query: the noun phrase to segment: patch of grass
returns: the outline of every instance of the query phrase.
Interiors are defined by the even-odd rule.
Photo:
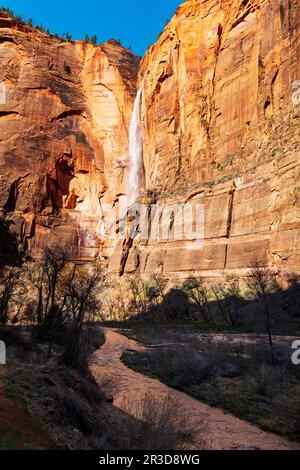
[[[45,422],[40,416],[36,415],[32,415],[32,418],[35,423],[36,426],[40,432],[48,434],[48,428]]]
[[[9,436],[7,434],[3,429],[0,429],[0,450],[17,450],[17,443]]]
[[[26,398],[24,396],[13,383],[8,382],[5,388],[5,391],[6,397],[18,403],[21,407],[26,408],[28,407],[28,402]]]
[[[163,347],[151,347],[146,351],[126,351],[121,358],[124,364],[135,371],[159,380],[169,386],[184,392],[211,406],[220,408],[267,431],[276,433],[294,441],[300,441],[300,382],[298,372],[290,368],[286,358],[278,356],[278,364],[274,365],[262,362],[266,356],[266,348],[263,344],[242,346],[213,343],[208,344],[202,343],[188,345],[179,341],[177,345],[170,347],[167,342]]]
[[[12,433],[8,432],[2,428],[1,430],[0,428],[0,450],[25,450],[32,449],[33,447],[32,443],[24,433],[17,432],[17,434]]]

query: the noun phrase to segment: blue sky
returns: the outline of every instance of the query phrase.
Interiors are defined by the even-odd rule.
[[[99,44],[111,38],[120,40],[125,47],[131,46],[134,52],[139,55],[143,55],[147,47],[155,42],[159,32],[164,29],[166,20],[171,18],[183,0],[50,0],[0,0],[0,6],[9,8],[19,15],[23,15],[25,19],[32,18],[35,23],[41,24],[52,32],[60,34],[67,32],[71,33],[74,39],[83,39],[86,33],[90,36],[96,34]]]

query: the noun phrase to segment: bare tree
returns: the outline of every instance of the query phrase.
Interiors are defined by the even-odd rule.
[[[120,281],[117,285],[114,281],[114,286],[110,286],[113,291],[113,296],[111,290],[110,290],[105,297],[105,301],[108,308],[108,318],[115,320],[122,321],[127,319],[129,315],[129,305],[130,303],[126,301],[126,294],[124,295],[123,287]]]
[[[127,317],[122,317],[122,310],[120,311],[119,307],[120,305],[118,300],[118,296],[116,299],[112,298],[112,294],[113,293],[109,292],[104,295],[104,296],[102,300],[103,309],[100,313],[100,319],[103,321],[109,320],[110,321],[118,320],[122,320],[126,318]]]
[[[120,287],[116,297],[117,311],[118,312],[117,319],[125,320],[128,316],[128,311],[124,297],[123,292],[121,287]]]
[[[47,341],[49,346],[48,353],[50,358],[53,344],[64,331],[68,338],[63,355],[63,361],[69,365],[78,365],[82,349],[82,333],[84,321],[91,318],[92,314],[98,311],[100,302],[97,296],[100,279],[99,268],[85,267],[71,260],[71,252],[64,247],[55,247],[45,249],[42,259],[27,267],[28,277],[37,292],[37,327],[34,332],[35,336],[42,342]]]
[[[270,294],[277,288],[276,276],[274,272],[271,268],[264,266],[257,261],[255,261],[250,267],[249,278],[248,276],[247,285],[249,290],[253,296],[259,303],[260,307],[264,314],[265,324],[265,329],[267,333],[270,349],[271,357],[273,364],[275,361],[274,348],[271,327],[271,315],[269,303],[270,301]]]
[[[180,405],[177,399],[168,394],[157,399],[148,392],[138,400],[125,400],[123,407],[128,416],[132,416],[136,419],[128,421],[128,427],[125,432],[127,448],[131,449],[156,450],[164,450],[185,449],[191,446],[199,449],[203,449],[207,448],[208,434],[207,417],[204,413],[195,419],[185,410]]]
[[[167,285],[168,284],[168,280],[164,278],[159,274],[155,274],[151,276],[151,280],[153,287],[153,295],[154,293],[156,299],[163,303],[165,298]]]
[[[35,314],[37,324],[42,324],[44,317],[44,300],[45,282],[46,270],[44,262],[40,260],[29,264],[24,267],[28,279],[37,292],[36,316]]]
[[[4,268],[6,266],[19,266],[22,260],[23,252],[23,246],[21,242],[16,235],[12,228],[14,224],[13,222],[5,212],[0,208],[0,268]]]
[[[298,273],[291,271],[293,272],[287,272],[286,275],[286,279],[288,287],[293,288],[299,288],[300,286],[300,277]]]
[[[204,320],[207,324],[215,324],[214,320],[211,314],[209,307],[208,290],[204,285],[203,281],[201,277],[196,277],[192,276],[186,280],[183,284],[183,289],[190,299],[194,302],[197,307],[198,311],[202,316]]]
[[[129,283],[132,296],[132,303],[134,307],[134,308],[136,314],[138,312],[140,307],[139,300],[139,286],[137,278],[131,277]]]
[[[62,283],[70,264],[71,253],[67,248],[63,247],[52,246],[45,249],[42,258],[26,266],[27,277],[32,285],[36,289],[37,295],[35,321],[37,326],[33,330],[33,334],[38,341],[47,342],[49,347],[48,354],[51,358],[52,346],[58,334],[62,332],[65,321],[64,314],[64,309],[66,301],[65,293],[62,289]]]
[[[137,313],[142,310],[146,311],[145,310],[155,302],[160,300],[163,301],[164,297],[164,293],[166,282],[161,276],[154,275],[149,279],[143,279],[139,276],[132,277],[129,282],[130,287],[131,291],[134,308]]]
[[[63,362],[69,366],[76,366],[80,364],[80,347],[81,343],[83,326],[85,321],[91,320],[93,316],[99,310],[99,301],[98,296],[100,289],[104,287],[104,277],[102,276],[98,267],[89,268],[80,267],[78,264],[74,263],[71,269],[68,277],[65,282],[66,298],[66,310],[69,317],[69,322],[70,332],[62,358]]]
[[[14,295],[14,292],[19,278],[19,274],[17,270],[11,269],[6,273],[2,270],[0,274],[0,279],[2,288],[0,294],[0,323],[5,324],[7,323],[9,314],[9,305]]]
[[[53,247],[48,247],[44,250],[43,259],[45,274],[47,279],[48,289],[48,293],[46,301],[45,310],[47,312],[51,309],[53,309],[56,301],[56,293],[58,284],[59,276],[67,265],[71,258],[71,251],[64,247],[55,246]]]
[[[224,322],[228,325],[233,327],[239,325],[241,322],[241,308],[242,300],[241,296],[240,287],[238,281],[232,281],[227,288],[223,285],[219,284],[214,284],[211,288],[212,293],[215,299],[221,316]]]
[[[243,303],[243,299],[239,282],[235,280],[234,280],[229,283],[227,294],[227,297],[230,302],[230,311],[229,315],[230,321],[232,326],[236,326],[242,322],[242,316],[241,307]]]

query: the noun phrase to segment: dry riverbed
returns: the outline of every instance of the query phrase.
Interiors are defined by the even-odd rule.
[[[184,393],[169,387],[158,380],[141,374],[127,367],[121,360],[122,354],[126,351],[143,351],[145,348],[132,339],[126,337],[111,329],[105,329],[106,343],[93,354],[90,365],[90,370],[101,388],[106,387],[106,392],[112,395],[116,407],[128,412],[128,401],[137,404],[147,395],[151,394],[154,400],[160,400],[167,396],[175,399],[183,413],[188,417],[191,423],[198,427],[201,420],[206,422],[205,438],[208,446],[213,449],[279,449],[283,450],[300,448],[300,446],[272,433],[265,432],[253,425],[217,408],[209,406]],[[199,442],[203,440],[203,428],[199,433]],[[132,406],[132,414],[139,406]],[[195,449],[195,443],[190,447]],[[187,443],[184,448],[189,448]]]

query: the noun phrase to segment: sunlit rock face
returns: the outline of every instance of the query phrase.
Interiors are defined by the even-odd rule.
[[[300,4],[298,0],[191,0],[182,4],[154,46],[149,49],[139,67],[139,59],[113,41],[97,47],[52,38],[4,18],[0,20],[0,205],[13,219],[15,228],[33,251],[50,243],[67,242],[77,249],[79,258],[90,259],[99,254],[110,257],[109,270],[118,273],[140,271],[145,277],[157,271],[174,278],[199,272],[212,277],[231,271],[242,274],[254,260],[300,272],[300,173],[299,169],[300,59]],[[194,206],[204,205],[204,246],[198,249],[190,240],[131,239],[128,234],[115,244],[116,225],[112,208],[118,209],[124,197],[131,190],[128,186],[129,128],[137,89],[141,89],[141,114],[146,195],[143,200],[148,204],[164,202],[170,204],[189,202]]]
[[[95,47],[81,43],[71,43],[50,37],[3,16],[0,21],[0,205],[14,222],[14,228],[28,247],[34,252],[50,244],[67,243],[74,248],[78,257],[89,259],[101,253],[105,228],[103,218],[102,201],[111,202],[126,190],[126,177],[128,153],[128,132],[132,107],[136,92],[136,81],[139,59],[114,41]]]
[[[175,183],[180,187],[210,179],[215,179],[253,166],[268,158],[268,151],[278,143],[283,143],[283,132],[287,133],[294,124],[292,96],[299,77],[299,38],[300,6],[298,1],[256,0],[201,0],[195,1],[189,0],[179,7],[175,16],[167,26],[155,45],[148,50],[140,69],[140,83],[143,87],[144,104],[143,108],[144,126],[144,154],[148,183],[170,191]],[[168,179],[160,181],[161,171],[168,167]]]
[[[300,38],[300,4],[298,0],[191,0],[182,4],[154,46],[149,49],[141,64],[138,84],[143,90],[142,114],[144,147],[143,151],[147,188],[156,190],[161,201],[176,202],[188,200],[205,204],[205,241],[203,249],[189,251],[184,242],[157,243],[140,245],[139,269],[147,275],[157,269],[174,276],[196,271],[215,273],[246,268],[255,260],[295,270],[300,270],[300,188],[299,155]],[[133,256],[130,252],[126,268],[129,272],[134,267]],[[114,256],[111,263],[114,270],[118,262]]]

